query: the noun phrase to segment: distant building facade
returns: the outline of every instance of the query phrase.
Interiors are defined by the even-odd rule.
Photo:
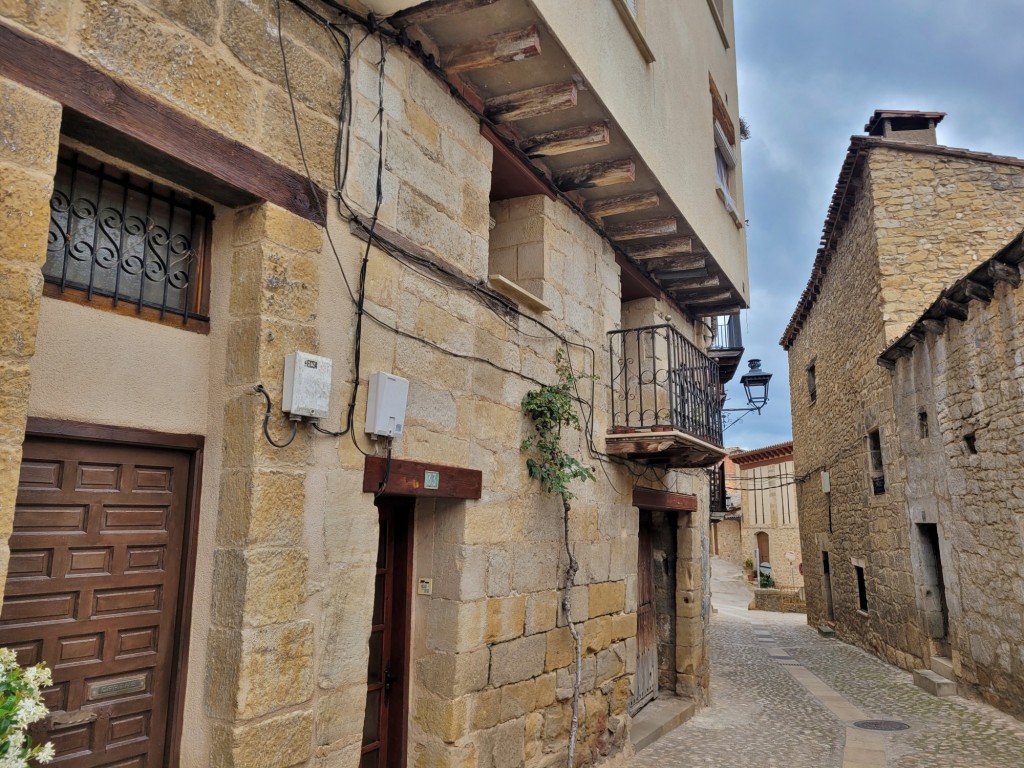
[[[1020,713],[1019,660],[1006,637],[1021,620],[1020,597],[1005,589],[992,569],[1019,575],[1020,526],[1013,515],[1020,503],[1002,463],[1018,462],[1013,416],[1000,415],[999,404],[1020,398],[1020,348],[1014,318],[1013,259],[1000,257],[990,273],[1005,276],[994,289],[989,281],[968,280],[954,296],[942,292],[1012,239],[1024,223],[1024,161],[936,145],[935,130],[942,113],[876,111],[865,128],[869,135],[853,137],[841,170],[810,279],[781,341],[789,356],[796,475],[807,480],[797,485],[809,623],[833,625],[838,635],[906,668],[926,667],[947,654],[960,681],[1005,708]],[[890,366],[898,359],[895,375],[879,364],[878,354],[896,338],[903,339],[884,359]],[[973,497],[967,508],[952,514],[964,493]]]

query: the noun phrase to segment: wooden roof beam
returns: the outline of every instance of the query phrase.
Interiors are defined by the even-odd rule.
[[[400,28],[429,22],[441,18],[462,13],[476,8],[488,6],[499,0],[429,0],[414,7],[396,13],[386,19],[391,25]]]
[[[683,237],[648,246],[643,246],[629,251],[629,255],[634,259],[639,260],[654,259],[669,256],[688,254],[692,252],[692,240],[688,237]]]
[[[676,219],[672,217],[644,220],[606,227],[605,232],[614,240],[631,240],[676,234],[678,225]]]
[[[689,304],[715,304],[720,303],[732,298],[732,291],[726,291],[686,299],[684,303]]]
[[[594,124],[550,131],[525,138],[520,144],[520,148],[530,157],[542,157],[559,155],[610,144],[610,127],[608,121],[602,121]]]
[[[442,60],[442,66],[449,74],[453,74],[495,66],[499,64],[523,60],[541,54],[540,36],[535,25],[524,28],[502,32],[455,48],[445,54]]]
[[[515,121],[543,115],[564,109],[575,107],[577,103],[577,86],[572,80],[564,82],[546,85],[491,98],[485,102],[485,113],[496,123]]]
[[[656,207],[660,204],[660,195],[654,191],[590,201],[585,204],[584,208],[587,213],[596,218],[602,218],[615,215],[643,210]]]
[[[1015,288],[1019,286],[1021,281],[1021,272],[1018,267],[1009,265],[998,261],[990,261],[987,267],[987,271],[994,282],[1008,282]]]
[[[646,264],[647,268],[657,273],[678,272],[691,272],[695,270],[702,270],[706,275],[706,269],[707,263],[705,257],[701,256],[676,256],[662,258],[655,261],[651,261]]]
[[[987,303],[991,301],[993,293],[992,289],[988,286],[975,280],[965,279],[962,283],[962,289],[965,295],[970,298],[982,301]]]
[[[720,278],[717,274],[712,276],[678,280],[666,279],[662,279],[665,289],[671,291],[682,291],[711,288],[716,288],[720,286]]]
[[[569,168],[556,176],[555,184],[565,191],[633,182],[635,178],[635,162],[631,159],[627,159],[593,163]]]
[[[945,326],[945,321],[942,319],[924,318],[919,322],[925,331],[938,335],[943,333]]]
[[[966,321],[968,317],[968,311],[966,307],[958,303],[947,298],[941,298],[936,303],[936,307],[941,314],[946,317],[952,317],[962,321]]]

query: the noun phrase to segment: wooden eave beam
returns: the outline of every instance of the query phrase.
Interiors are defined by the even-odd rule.
[[[663,283],[674,280],[688,280],[708,277],[709,275],[707,268],[700,268],[689,270],[673,270],[653,273],[655,277],[658,281]]]
[[[673,257],[665,257],[655,260],[650,260],[644,263],[649,270],[656,273],[677,272],[689,272],[697,270],[707,271],[707,262],[705,257],[701,256],[675,256]]]
[[[529,157],[542,157],[559,155],[610,144],[610,126],[606,120],[594,124],[550,131],[528,137],[520,143],[520,147]]]
[[[998,261],[990,261],[987,267],[988,274],[994,282],[1005,282],[1009,283],[1015,288],[1019,286],[1021,282],[1021,272],[1018,267],[1009,265]]]
[[[688,254],[692,252],[692,240],[688,237],[683,237],[651,245],[630,249],[629,253],[632,258],[638,260],[652,259],[677,255]]]
[[[570,168],[557,175],[554,182],[564,191],[611,185],[631,182],[635,180],[635,162],[631,159],[618,160],[594,163]]]
[[[576,106],[578,94],[576,85],[572,80],[515,92],[491,98],[485,102],[485,111],[489,118],[497,123],[520,120],[547,114]]]
[[[501,32],[455,48],[445,53],[442,59],[442,67],[449,73],[459,73],[496,66],[500,64],[523,60],[539,55],[541,51],[540,36],[536,26],[530,26],[525,28]]]
[[[584,209],[588,214],[596,218],[602,218],[620,214],[638,211],[656,207],[660,204],[660,195],[656,192],[644,192],[636,194],[589,201],[585,204]]]
[[[940,336],[943,332],[945,327],[944,319],[924,318],[920,322],[920,324],[926,331]]]
[[[689,298],[685,300],[685,304],[712,304],[724,302],[732,297],[732,291],[725,291],[722,292]]]
[[[720,277],[716,275],[706,277],[677,280],[665,279],[660,280],[668,291],[673,292],[698,289],[715,288],[720,287]]]
[[[662,218],[638,221],[619,225],[613,225],[605,228],[606,233],[614,240],[631,240],[676,234],[678,226],[677,221],[674,217]]]
[[[388,23],[398,28],[425,23],[448,16],[460,14],[470,10],[491,5],[499,0],[429,0],[417,6],[396,13],[387,19]]]
[[[962,321],[966,321],[968,317],[968,309],[961,304],[946,298],[941,298],[936,303],[936,307],[940,313],[946,317],[950,317]]]
[[[961,284],[964,294],[969,298],[982,301],[987,303],[991,301],[993,293],[992,288],[977,281],[969,279],[964,279]]]

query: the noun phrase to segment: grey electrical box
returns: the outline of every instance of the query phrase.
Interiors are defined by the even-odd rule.
[[[317,419],[326,417],[329,413],[332,359],[301,352],[295,352],[285,356],[282,410],[293,417],[313,418]]]
[[[820,473],[822,492],[827,494],[830,493],[830,476],[828,471],[823,471]]]
[[[371,374],[369,380],[366,415],[364,428],[367,433],[378,436],[393,437],[402,435],[409,388],[409,380],[382,372]]]

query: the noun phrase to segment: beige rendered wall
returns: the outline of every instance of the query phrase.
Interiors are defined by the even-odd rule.
[[[578,4],[561,0],[533,0],[533,3],[635,147],[742,296],[749,301],[745,229],[738,228],[715,191],[714,141],[708,75],[714,80],[738,131],[739,119],[732,1],[723,2],[727,47],[719,33],[707,1],[639,0],[639,25],[656,61],[646,63],[613,1],[588,2],[586,13],[580,13]],[[736,167],[734,195],[741,223],[744,219],[741,162]],[[737,140],[737,157],[742,152]]]
[[[742,500],[742,552],[746,552],[739,564],[751,557],[757,544],[757,533],[764,532],[769,536],[769,551],[772,574],[777,586],[788,588],[800,588],[805,584],[798,567],[803,561],[801,552],[799,519],[793,461],[786,461],[751,469],[737,463]],[[795,553],[796,559],[791,563],[785,556],[787,552]]]

